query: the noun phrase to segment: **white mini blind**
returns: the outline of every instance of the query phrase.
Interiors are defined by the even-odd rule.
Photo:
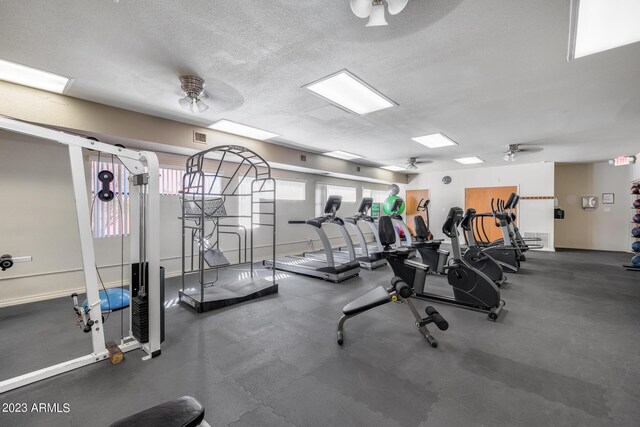
[[[108,161],[91,160],[92,225],[93,237],[98,238],[104,238],[128,235],[130,231],[129,212],[129,171],[117,160],[112,161],[110,157]],[[159,189],[161,195],[177,195],[182,187],[183,170],[168,168],[159,168]],[[108,170],[113,173],[114,179],[110,186],[111,190],[115,193],[115,197],[112,201],[103,202],[96,196],[103,185],[98,179],[98,172]]]
[[[325,184],[321,184],[317,183],[315,190],[315,208],[316,216],[322,216],[325,204],[329,196],[342,196],[342,203],[356,203],[357,191],[355,187],[341,186]]]
[[[369,197],[373,198],[373,202],[376,203],[382,203],[388,198],[389,194],[390,193],[386,190],[379,190],[363,188],[363,198],[365,197]]]

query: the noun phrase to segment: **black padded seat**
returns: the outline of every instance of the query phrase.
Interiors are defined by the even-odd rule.
[[[419,239],[424,240],[428,239],[429,231],[427,226],[423,217],[419,215],[418,215],[414,217],[414,222],[416,237]]]
[[[388,216],[384,216],[380,218],[378,227],[379,229],[379,237],[382,245],[387,246],[391,245],[395,243],[395,230],[390,217]]]
[[[110,425],[110,427],[195,427],[200,425],[204,418],[204,408],[195,398],[188,396],[184,396],[180,398],[160,404],[115,422]]]
[[[370,291],[366,294],[360,297],[344,306],[343,313],[348,316],[352,316],[392,301],[390,296],[383,286],[378,286],[378,287]]]

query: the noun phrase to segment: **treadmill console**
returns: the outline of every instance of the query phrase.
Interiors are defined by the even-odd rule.
[[[391,216],[396,219],[401,219],[401,215],[398,212],[404,202],[405,201],[401,198],[399,197],[395,199],[391,209],[392,214]]]
[[[366,215],[369,210],[372,206],[373,202],[373,198],[369,197],[366,197],[362,198],[361,203],[358,209],[358,214],[362,215]]]
[[[325,205],[324,212],[327,215],[335,216],[341,205],[342,197],[343,196],[339,196],[334,195],[330,196],[329,196]]]

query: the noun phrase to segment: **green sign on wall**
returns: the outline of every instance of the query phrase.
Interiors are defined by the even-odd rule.
[[[372,218],[379,218],[380,216],[381,204],[379,203],[373,203],[371,209],[371,214]]]

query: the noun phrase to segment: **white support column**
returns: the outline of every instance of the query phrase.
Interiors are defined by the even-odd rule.
[[[160,300],[160,221],[159,172],[159,162],[155,153],[143,151],[142,154],[146,161],[149,175],[147,189],[146,214],[146,252],[149,269],[149,284],[148,288],[149,302],[149,354],[153,356],[155,352],[160,351],[160,308],[163,301]]]
[[[95,260],[92,231],[90,220],[90,207],[87,193],[83,154],[81,146],[69,146],[69,152],[79,232],[88,306],[90,307],[89,316],[95,322],[91,330],[93,354],[100,354],[105,352],[105,342],[98,286],[98,280]]]

